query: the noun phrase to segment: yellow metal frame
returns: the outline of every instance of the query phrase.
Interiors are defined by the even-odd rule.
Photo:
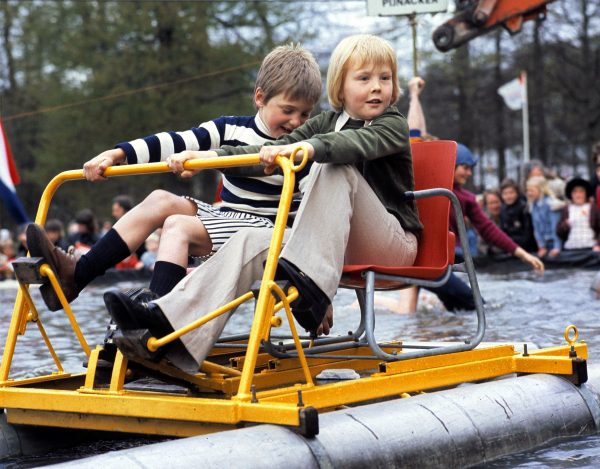
[[[213,350],[198,374],[191,375],[166,365],[147,362],[133,364],[118,351],[109,378],[101,378],[99,371],[102,347],[90,350],[52,269],[45,263],[40,268],[40,274],[52,284],[88,360],[87,373],[71,374],[65,371],[52,345],[29,293],[28,286],[20,283],[0,368],[0,406],[6,408],[9,423],[181,436],[213,432],[249,423],[270,423],[296,427],[308,433],[316,431],[307,421],[312,408],[322,411],[376,399],[397,397],[472,381],[482,380],[513,373],[550,373],[572,376],[578,373],[576,364],[587,358],[587,345],[578,340],[577,328],[570,326],[564,331],[567,345],[523,353],[516,351],[512,345],[481,347],[470,351],[402,361],[382,362],[363,358],[373,354],[368,347],[348,347],[345,358],[340,358],[339,352],[323,353],[318,359],[305,354],[289,304],[299,296],[292,286],[286,293],[273,281],[293,193],[296,172],[306,165],[307,151],[300,145],[290,159],[279,156],[276,160],[284,175],[282,195],[248,340],[237,349]],[[57,368],[55,373],[26,379],[10,379],[9,374],[18,336],[25,334],[28,322],[35,322]],[[261,347],[263,341],[269,340],[271,328],[281,323],[281,318],[274,313],[283,309],[290,328],[297,358],[278,359],[266,354]],[[192,395],[183,396],[162,390],[139,390],[128,386],[128,380],[141,366],[153,373],[159,373],[192,389]],[[154,351],[220,315],[255,297],[249,292],[162,338],[149,338],[147,348]],[[249,155],[186,161],[185,169],[205,169],[259,164],[259,155]],[[67,171],[54,178],[43,193],[36,219],[39,224],[44,222],[51,199],[59,186],[65,181],[83,179],[83,171]],[[109,177],[170,171],[164,162],[142,165],[111,167],[104,174]],[[351,368],[359,372],[360,379],[335,382],[320,382],[315,378],[321,371],[331,368]],[[382,346],[385,351],[402,353],[401,342]],[[300,151],[304,156],[298,165],[293,162]]]

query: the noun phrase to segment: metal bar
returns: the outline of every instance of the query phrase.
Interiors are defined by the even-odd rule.
[[[83,387],[89,390],[93,390],[94,386],[96,371],[101,348],[100,346],[97,346],[91,353],[88,359],[87,370],[85,377],[85,381]]]
[[[20,326],[22,322],[23,308],[23,296],[22,291],[25,287],[20,285],[17,294],[0,366],[0,386],[7,382],[9,375]],[[45,221],[52,198],[60,186],[67,181],[85,180],[83,170],[63,171],[50,180],[42,194],[35,219],[36,223],[43,225]],[[259,165],[260,159],[258,154],[188,160],[184,164],[184,169],[203,169],[214,168]],[[117,166],[108,167],[104,172],[104,176],[111,177],[146,174],[166,173],[171,171],[167,163],[155,163]],[[295,169],[300,168],[307,162],[303,160],[298,166],[291,166]]]
[[[366,286],[365,318],[366,328],[365,332],[368,345],[373,352],[378,358],[386,360],[393,360],[397,358],[395,356],[384,351],[378,345],[374,335],[375,322],[374,305],[374,298],[375,290],[374,286],[375,282],[375,273],[372,271],[367,271],[365,276]]]
[[[260,165],[259,154],[232,156],[189,160],[184,163],[184,169],[204,169],[243,166]],[[35,222],[43,225],[45,221],[50,202],[58,188],[65,182],[72,180],[85,180],[83,170],[71,170],[60,173],[51,180],[46,187],[42,195],[36,216]],[[167,163],[163,162],[155,163],[116,166],[112,166],[103,171],[106,178],[131,175],[151,174],[172,172]]]
[[[20,286],[17,295],[8,331],[1,363],[0,368],[0,386],[4,385],[8,380],[10,369],[12,362],[22,315],[26,313],[23,310],[23,286]]]
[[[197,398],[177,395],[125,390],[121,393],[112,393],[107,390],[94,390],[94,392],[81,392],[74,390],[7,387],[1,391],[2,406],[8,409],[29,409],[39,411],[75,412],[86,414],[88,418],[105,415],[132,417],[133,419],[149,418],[214,423],[234,424],[244,421],[280,424],[297,426],[299,422],[298,408],[295,403],[252,403],[232,399],[228,400],[215,398]]]
[[[110,384],[109,392],[118,394],[122,393],[126,375],[128,362],[127,358],[123,356],[120,350],[117,350],[113,367]]]
[[[269,289],[274,290],[279,297],[284,306],[290,329],[294,338],[294,342],[298,356],[305,378],[306,384],[310,386],[314,386],[302,345],[299,338],[295,324],[294,318],[292,314],[289,302],[285,294],[277,284],[272,280],[268,285]],[[297,298],[297,290],[295,290],[296,296]]]
[[[30,320],[36,324],[44,342],[56,366],[59,373],[63,373],[64,370],[60,361],[43,326],[42,322],[36,309],[27,286],[19,282],[19,283],[23,288],[22,292],[24,301],[27,305],[29,309],[29,312],[27,316],[27,320]],[[21,334],[25,334],[25,326],[20,328]],[[24,313],[22,316],[24,324],[26,324],[25,315]]]
[[[240,376],[241,372],[235,369],[217,364],[209,361],[208,360],[204,360],[200,369],[203,373],[219,373],[230,376]]]
[[[291,203],[295,181],[295,172],[301,169],[306,163],[308,155],[308,150],[304,145],[300,145],[294,151],[289,159],[277,156],[276,160],[284,173],[284,180],[272,237],[263,275],[250,335],[246,357],[243,368],[238,393],[235,399],[251,401],[251,385],[257,356],[260,349],[262,334],[270,318],[267,308],[272,295],[268,285],[274,278],[284,233],[287,225],[287,220]],[[297,166],[292,166],[290,163],[300,149],[303,153],[303,161]]]
[[[54,349],[40,319],[38,318],[33,322],[35,322],[52,358],[56,365],[59,373],[63,373],[64,371],[61,362]]]
[[[304,353],[312,358],[319,357],[318,353],[322,353],[350,348],[360,347],[366,345],[360,339],[363,334],[365,329],[363,308],[365,300],[364,289],[356,288],[355,290],[360,307],[361,314],[359,326],[354,332],[350,331],[347,336],[324,337],[313,339],[308,336],[299,336],[303,340],[311,340],[310,347],[306,349]],[[281,352],[269,341],[264,344],[269,353],[278,358],[288,358],[297,356],[295,353]],[[293,339],[293,337],[288,335],[272,335],[268,339]],[[289,347],[283,346],[290,350],[294,347]],[[346,356],[349,358],[353,356]]]
[[[248,292],[243,295],[221,307],[191,323],[159,339],[152,337],[147,341],[147,346],[150,351],[154,352],[159,348],[177,339],[189,332],[199,327],[213,319],[237,307],[243,303],[253,298],[252,292]]]
[[[427,287],[438,287],[443,285],[447,282],[450,277],[452,273],[452,266],[449,266],[443,276],[435,280],[417,279],[409,277],[403,276],[397,276],[389,274],[385,274],[377,272],[375,272],[375,280],[384,280],[400,282],[412,285],[415,285]],[[376,288],[376,290],[387,290],[387,288]],[[389,289],[397,289],[392,287]]]
[[[447,197],[452,204],[457,222],[459,237],[464,254],[466,270],[473,293],[476,307],[477,319],[477,330],[474,338],[465,340],[465,344],[461,344],[430,348],[413,352],[407,352],[395,355],[384,352],[378,345],[374,335],[375,320],[374,305],[375,278],[427,286],[439,286],[444,284],[452,274],[450,265],[442,278],[432,281],[377,273],[373,271],[367,271],[362,274],[365,279],[366,287],[366,302],[365,307],[366,335],[368,343],[375,355],[382,359],[389,361],[404,360],[412,358],[422,357],[472,350],[482,341],[485,331],[485,314],[481,295],[476,277],[474,265],[469,249],[462,211],[458,199],[451,190],[440,188],[406,192],[407,197],[416,199],[439,196]]]
[[[477,330],[475,336],[471,341],[472,348],[476,347],[483,339],[486,327],[486,322],[484,306],[477,279],[473,260],[469,250],[468,239],[461,206],[459,200],[453,192],[445,189],[440,189],[451,201],[454,211],[458,229],[466,269],[470,285],[473,293],[477,315]],[[418,198],[417,193],[422,191],[418,191],[414,194]]]
[[[43,264],[40,268],[40,273],[49,279],[51,283],[55,293],[58,297],[70,322],[72,328],[86,355],[89,357],[91,350],[85,339],[81,330],[74,316],[71,308],[53,271],[48,264]]]

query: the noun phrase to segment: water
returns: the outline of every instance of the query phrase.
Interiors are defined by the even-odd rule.
[[[600,303],[591,292],[590,286],[595,275],[595,271],[553,270],[541,277],[531,272],[506,275],[481,274],[478,278],[485,299],[488,324],[485,341],[508,341],[533,343],[541,347],[564,344],[563,331],[568,324],[578,325],[581,340],[588,341],[591,364],[600,360],[600,326],[597,310]],[[435,298],[427,294],[422,294],[419,308],[416,314],[397,314],[397,292],[380,292],[377,303],[377,337],[381,339],[428,340],[459,340],[474,333],[476,326],[473,314],[454,314],[444,311]],[[576,467],[593,468],[600,467],[600,435],[552,444],[536,451],[509,456],[490,463],[485,467],[503,468],[522,467],[542,467],[555,468]],[[102,342],[108,317],[101,298],[106,286],[90,286],[72,306],[90,347]],[[18,341],[10,377],[20,378],[55,371],[54,366],[34,327],[30,323],[28,333]],[[66,370],[73,372],[83,371],[82,363],[84,355],[63,314],[41,311],[42,319]],[[354,293],[341,289],[334,302],[335,316],[334,332],[341,333],[355,329],[358,316]],[[103,442],[77,450],[71,457],[79,457],[145,443],[145,440],[132,439],[125,442]],[[15,289],[0,288],[0,323],[8,325],[15,294]],[[247,307],[233,317],[226,330],[229,334],[248,331],[250,313]],[[57,460],[23,459],[12,463],[8,467],[29,467]],[[31,288],[35,304],[42,304],[37,289]],[[119,287],[127,287],[133,284],[120,283]],[[3,347],[5,330],[0,341]]]

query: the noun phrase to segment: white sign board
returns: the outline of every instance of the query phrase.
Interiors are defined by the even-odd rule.
[[[385,16],[408,15],[415,13],[428,13],[443,12],[447,11],[448,4],[448,0],[367,0],[367,11],[369,16]]]

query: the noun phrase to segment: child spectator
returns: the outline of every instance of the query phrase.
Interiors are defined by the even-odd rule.
[[[52,218],[47,220],[44,226],[48,237],[53,244],[58,247],[66,251],[69,247],[69,243],[67,241],[64,237],[64,226],[62,222],[56,218]]]
[[[26,225],[22,225],[19,229],[17,236],[17,248],[16,246],[17,253],[17,257],[23,257],[27,256],[28,250],[26,238]]]
[[[549,188],[553,195],[551,202],[551,209],[554,211],[559,211],[564,207],[565,193],[565,181],[556,174],[557,173],[544,167],[543,163],[539,160],[532,160],[526,165],[524,173],[526,175],[525,180],[525,188],[527,182],[531,177],[540,176],[545,178],[548,189]]]
[[[485,190],[481,197],[481,206],[483,211],[496,226],[500,227],[500,214],[502,205],[502,201],[499,193],[496,189]],[[486,243],[482,238],[478,237],[472,226],[468,232],[469,242],[471,242],[471,233],[474,233],[478,246],[478,252],[487,254],[489,256],[498,256],[504,254],[504,251],[495,245]],[[469,224],[465,226],[470,226],[470,222],[466,220],[464,221]]]
[[[538,256],[542,257],[548,254],[553,258],[560,253],[562,243],[556,232],[556,228],[560,215],[553,211],[551,207],[555,198],[548,186],[546,179],[542,176],[533,176],[526,181],[528,205],[531,214],[534,234],[538,247]]]
[[[111,220],[107,219],[106,219],[104,220],[103,220],[101,225],[100,234],[101,237],[105,235],[111,229],[113,225],[113,223]]]
[[[159,234],[157,232],[153,233],[146,239],[145,244],[146,251],[144,253],[141,257],[140,261],[137,267],[139,269],[143,269],[150,272],[154,271],[154,266],[157,259],[157,255],[159,246],[160,238]]]
[[[526,201],[520,192],[518,184],[514,181],[510,179],[503,181],[501,189],[502,206],[500,212],[500,228],[516,243],[528,252],[536,252],[538,247],[534,236],[531,215],[528,211]]]
[[[580,178],[573,178],[566,184],[566,194],[570,202],[563,208],[557,228],[558,235],[564,243],[564,250],[581,249],[587,249],[591,248],[595,251],[600,251],[600,212],[595,204],[589,202],[592,196],[592,186],[587,180]]]
[[[70,236],[69,243],[75,246],[76,251],[83,254],[90,250],[93,245],[98,241],[99,237],[97,233],[97,221],[93,212],[89,209],[83,209],[76,214],[75,221],[77,225],[77,232]]]
[[[565,190],[566,184],[564,180],[553,171],[546,171],[546,177],[548,184],[548,186],[555,198],[552,202],[551,207],[552,210],[557,212],[561,210],[566,204],[566,197]]]
[[[9,237],[8,239],[3,239],[0,243],[0,279],[2,280],[15,278],[13,269],[11,264],[16,258],[16,250],[15,245],[13,240]]]
[[[483,200],[482,207],[484,211],[488,216],[493,223],[500,227],[500,216],[502,205],[502,200],[500,194],[497,190],[493,189],[494,190],[486,190],[483,194]]]

